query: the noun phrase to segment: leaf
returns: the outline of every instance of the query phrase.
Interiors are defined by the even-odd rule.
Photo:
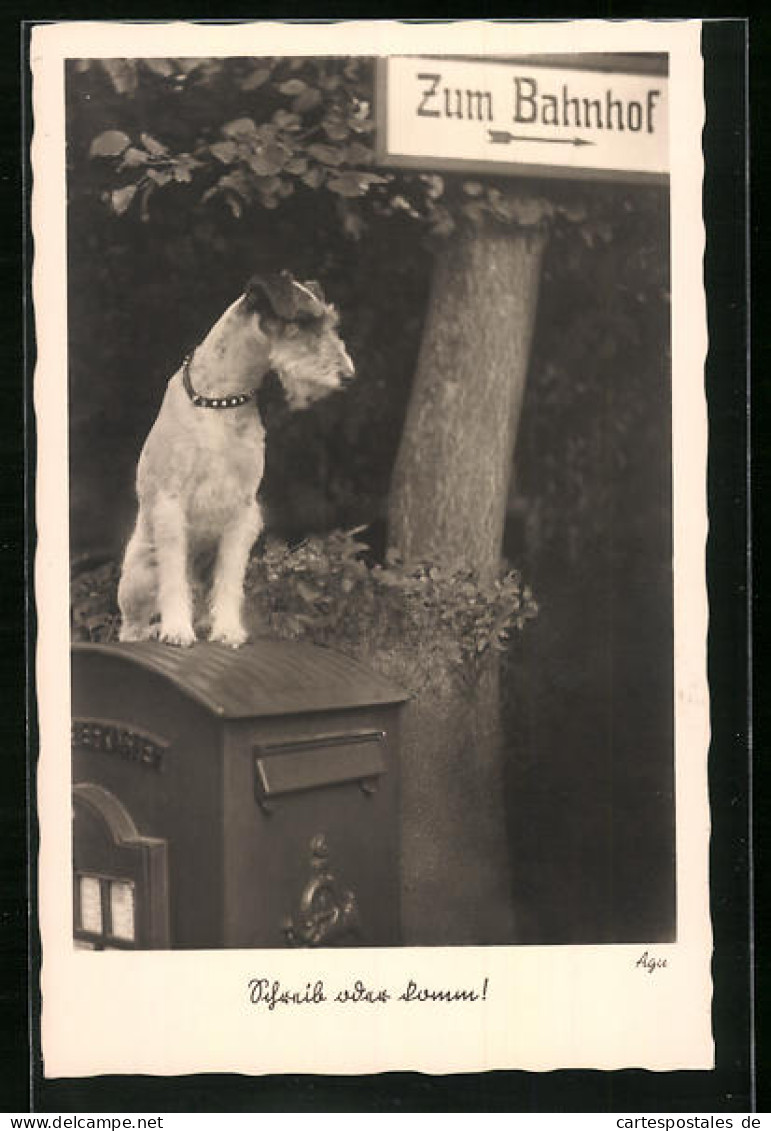
[[[146,176],[161,188],[171,182],[173,178],[172,172],[165,170],[149,169]]]
[[[89,151],[89,157],[102,157],[107,158],[121,156],[130,145],[130,139],[124,132],[117,130],[109,130],[100,134],[92,141]]]
[[[474,197],[480,197],[484,192],[484,187],[481,183],[473,181],[468,181],[463,183],[463,191],[468,195]]]
[[[129,208],[137,192],[137,184],[130,184],[115,190],[111,193],[111,205],[116,215],[123,215]]]
[[[278,190],[281,184],[281,179],[277,176],[268,176],[266,177],[262,177],[258,183],[258,187],[261,192],[267,194],[272,194]]]
[[[372,162],[374,158],[374,153],[372,149],[358,141],[354,141],[345,148],[345,159],[349,164],[354,165],[368,164]]]
[[[346,172],[330,179],[327,184],[327,188],[331,191],[348,198],[358,197],[366,194],[367,190],[367,185],[360,182],[358,175],[354,172]]]
[[[226,165],[232,164],[236,159],[238,155],[238,148],[235,142],[231,140],[221,142],[217,142],[210,145],[210,151],[217,160]]]
[[[146,150],[142,150],[131,146],[123,153],[123,158],[120,167],[121,169],[138,167],[147,164],[149,159],[149,155]]]
[[[283,147],[274,143],[260,147],[247,157],[247,163],[258,176],[272,176],[283,168],[288,151]]]
[[[321,163],[331,166],[338,166],[342,164],[345,159],[345,154],[343,150],[338,147],[327,146],[321,143],[315,143],[308,146],[307,152]]]
[[[345,140],[349,135],[350,131],[348,126],[341,121],[332,120],[328,120],[323,123],[323,130],[331,140],[340,141]]]
[[[324,182],[324,171],[321,167],[317,166],[310,169],[306,173],[302,175],[301,179],[309,188],[316,189]]]
[[[281,129],[288,130],[297,129],[301,123],[300,117],[295,113],[290,112],[283,109],[279,109],[273,115],[272,121]]]
[[[280,93],[284,95],[293,96],[299,95],[306,91],[307,85],[302,79],[294,78],[278,84],[277,88]]]
[[[168,155],[168,148],[159,142],[150,135],[146,133],[141,133],[141,140],[145,147],[152,156],[159,157]]]
[[[317,88],[309,87],[298,96],[293,103],[293,111],[297,114],[302,114],[316,108],[322,102],[322,94]]]
[[[370,119],[362,119],[354,118],[349,121],[350,126],[353,131],[359,133],[370,133],[376,128],[376,124],[374,120]]]
[[[192,179],[192,168],[190,164],[183,160],[175,161],[172,167],[172,172],[174,180],[179,183],[191,183]]]
[[[240,85],[242,90],[249,91],[257,89],[265,83],[270,78],[271,74],[270,68],[258,68],[252,72],[242,80]]]
[[[243,139],[248,139],[254,137],[257,128],[252,118],[244,117],[230,121],[222,126],[222,133],[227,137],[235,138],[236,140]]]
[[[295,155],[290,157],[285,166],[285,171],[297,175],[304,173],[308,168],[308,160],[304,157],[299,155]]]
[[[388,183],[387,178],[371,173],[354,170],[349,170],[335,175],[328,183],[327,187],[332,191],[344,197],[355,197],[365,195],[371,185]]]
[[[223,175],[218,182],[219,187],[221,191],[232,192],[245,201],[250,201],[252,197],[253,180],[239,168],[229,173]]]

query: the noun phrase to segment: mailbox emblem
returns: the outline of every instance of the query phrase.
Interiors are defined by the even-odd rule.
[[[293,917],[289,917],[284,926],[284,933],[288,946],[310,947],[328,944],[356,931],[359,925],[359,914],[357,901],[354,892],[342,886],[328,867],[329,851],[325,835],[319,833],[310,841],[311,857],[311,876],[302,893],[298,913]]]

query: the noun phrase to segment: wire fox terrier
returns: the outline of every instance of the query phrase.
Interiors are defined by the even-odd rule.
[[[264,473],[264,429],[253,399],[265,375],[274,369],[282,384],[290,409],[301,409],[338,389],[354,376],[354,366],[337,331],[338,315],[315,282],[298,283],[288,271],[276,276],[252,279],[243,294],[222,315],[199,346],[190,353],[168,384],[161,409],[142,450],[137,471],[138,518],[124,557],[118,593],[122,642],[157,638],[170,645],[189,646],[196,640],[193,624],[192,563],[201,550],[216,549],[210,600],[210,640],[238,648],[248,638],[242,623],[243,583],[250,553],[263,525],[256,495]]]

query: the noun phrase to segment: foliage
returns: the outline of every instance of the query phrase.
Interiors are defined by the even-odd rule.
[[[504,651],[510,630],[522,628],[538,611],[530,590],[515,571],[509,572],[488,586],[481,586],[472,573],[428,562],[405,563],[393,549],[387,553],[385,564],[367,564],[370,547],[357,539],[363,527],[308,539],[293,549],[280,542],[268,543],[265,553],[253,559],[247,590],[257,601],[263,600],[271,628],[286,637],[310,639],[318,644],[366,643],[368,648],[388,649],[398,642],[405,646],[436,646],[448,660],[459,665],[473,663],[491,650]]]
[[[72,641],[107,642],[117,640],[120,622],[116,596],[120,572],[116,562],[106,562],[97,567],[79,572],[74,568],[70,591],[70,624]]]
[[[528,229],[563,222],[592,225],[592,196],[531,183],[527,190],[506,178],[482,180],[425,173],[374,171],[374,61],[367,58],[262,57],[244,58],[81,60],[70,71],[70,94],[86,128],[71,156],[80,183],[87,181],[116,217],[133,212],[148,223],[161,196],[185,210],[226,209],[238,220],[256,206],[273,211],[294,195],[332,195],[345,235],[359,239],[371,222],[401,214],[432,236],[445,237],[459,228],[490,223]],[[84,177],[83,163],[92,166]]]
[[[472,574],[430,563],[406,563],[390,551],[384,564],[375,563],[369,545],[358,538],[363,529],[335,530],[323,537],[310,537],[294,548],[274,538],[251,560],[246,583],[247,619],[276,636],[367,653],[400,647],[432,652],[445,663],[462,669],[469,678],[491,652],[504,651],[512,631],[519,630],[538,613],[531,591],[517,572],[509,572],[490,585],[481,586]],[[119,569],[111,562],[76,577],[72,591],[72,638],[102,642],[116,639],[120,622],[115,599]]]

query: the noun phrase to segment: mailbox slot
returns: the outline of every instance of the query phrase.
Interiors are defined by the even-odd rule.
[[[385,735],[382,730],[338,735],[327,735],[281,743],[255,746],[256,792],[260,802],[283,795],[310,789],[356,782],[367,786],[367,791],[371,791],[376,780],[387,770],[383,750]]]

